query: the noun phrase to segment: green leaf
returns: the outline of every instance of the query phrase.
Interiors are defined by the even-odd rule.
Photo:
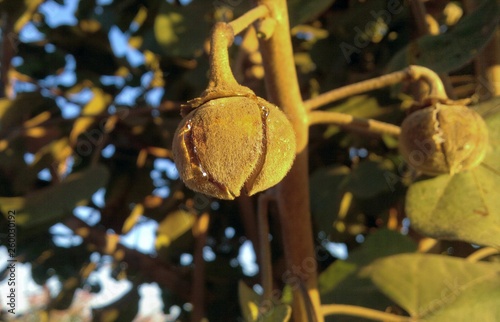
[[[320,168],[311,175],[310,180],[311,212],[317,230],[322,230],[329,234],[331,233],[333,227],[332,225],[338,214],[346,180],[350,172],[349,168],[345,166],[333,166],[335,167]]]
[[[474,169],[451,176],[445,175],[423,179],[412,184],[409,189],[406,199],[406,212],[411,221],[413,227],[424,234],[432,237],[455,240],[456,239],[483,245],[500,246],[500,198],[498,198],[498,188],[500,184],[500,133],[499,129],[500,123],[500,112],[498,108],[498,99],[478,107],[478,111],[489,112],[485,120],[489,129],[489,140],[491,147],[482,164]],[[487,108],[494,105],[494,108]]]
[[[388,72],[399,70],[411,64],[424,66],[433,70],[438,73],[447,73],[456,70],[471,61],[477,54],[489,41],[493,35],[500,19],[500,7],[495,0],[485,0],[480,8],[465,17],[450,31],[446,33],[438,35],[429,35],[421,37],[398,52],[389,63],[387,69]]]
[[[456,239],[483,245],[500,246],[500,201],[497,190],[500,185],[500,177],[492,174],[490,170],[480,166],[469,171],[452,176],[444,175],[416,182],[410,188],[407,195],[406,212],[411,221],[412,227],[427,235],[435,238]]]
[[[247,286],[244,282],[240,280],[239,283],[239,297],[240,305],[242,312],[245,321],[256,321],[258,317],[260,296],[254,292],[251,288]]]
[[[79,203],[89,199],[95,191],[106,184],[109,176],[107,167],[100,165],[77,173],[71,174],[59,184],[42,189],[36,191],[23,197],[0,197],[0,209],[5,215],[10,210],[16,210],[16,224],[22,227],[29,228],[53,224],[72,213],[73,208]]]
[[[318,282],[319,290],[320,294],[325,294],[329,292],[334,290],[339,283],[346,278],[358,268],[356,264],[341,260],[338,260],[332,264],[325,270],[320,274]]]
[[[330,7],[336,0],[318,0],[314,1],[304,0],[287,0],[289,14],[290,26],[295,26],[307,22],[316,17]]]
[[[389,299],[380,293],[370,279],[360,275],[361,269],[375,260],[387,256],[391,255],[416,251],[417,245],[409,238],[397,232],[385,229],[381,229],[368,236],[363,244],[356,250],[350,254],[348,259],[344,261],[338,260],[332,264],[323,272],[319,275],[319,287],[322,303],[329,303],[357,305],[374,309],[383,310],[392,303]],[[342,317],[336,316],[335,319],[328,317],[326,321],[361,321],[356,318]]]
[[[422,254],[417,253],[396,255],[378,260],[364,270],[362,274],[370,277],[380,290],[408,312],[417,321],[437,322],[444,321],[468,322],[473,321],[499,321],[500,317],[500,267],[499,263],[487,263],[483,262],[473,263],[463,259],[431,254]]]
[[[348,261],[355,263],[360,266],[367,265],[375,259],[396,254],[414,252],[417,250],[417,246],[415,242],[408,237],[403,235],[396,231],[385,229],[380,229],[366,238],[365,242],[361,245],[359,249],[354,252],[349,256]]]
[[[349,180],[346,188],[353,193],[354,196],[358,198],[365,199],[372,198],[384,192],[390,192],[391,188],[387,181],[387,173],[392,172],[394,167],[391,161],[386,160],[381,162],[373,161],[364,161],[359,163],[349,176]]]
[[[165,54],[169,56],[192,57],[201,52],[205,39],[209,36],[209,32],[211,27],[206,17],[207,12],[214,9],[211,1],[194,1],[188,5],[184,6],[176,6],[164,1],[163,1],[156,19],[154,27],[155,35],[157,41],[161,46]]]
[[[262,298],[257,294],[240,279],[239,286],[239,298],[241,310],[245,321],[250,322],[258,321],[261,322],[286,322],[290,320],[291,314],[291,307],[288,305],[280,303],[262,303],[269,311],[259,317],[259,306]]]

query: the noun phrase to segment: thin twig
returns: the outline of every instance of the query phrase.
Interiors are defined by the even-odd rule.
[[[256,254],[257,263],[261,263],[260,256],[260,252],[257,250],[260,249],[260,244],[258,239],[257,216],[252,198],[246,195],[242,195],[235,200],[238,202],[238,206],[241,220],[243,224],[245,236],[252,242],[252,245]]]
[[[429,25],[426,20],[426,11],[424,3],[420,0],[411,0],[410,3],[411,9],[413,13],[418,32],[418,36],[422,36],[425,35],[430,34],[430,30]]]
[[[9,91],[6,89],[10,88],[10,81],[8,76],[12,58],[14,57],[17,51],[17,34],[13,31],[14,23],[12,16],[8,14],[5,10],[2,14],[2,38],[1,45],[2,49],[1,53],[0,76],[0,97],[4,98]]]
[[[261,282],[263,290],[262,303],[266,303],[272,299],[273,282],[272,277],[272,272],[271,253],[269,241],[269,233],[268,210],[269,202],[275,198],[268,194],[263,194],[259,196],[258,203],[258,216],[257,220],[258,226],[259,246],[260,260],[260,272]],[[262,308],[266,308],[265,304]],[[264,314],[268,312],[260,312]]]
[[[351,115],[342,113],[325,111],[314,111],[309,114],[309,125],[320,124],[332,124],[341,126],[347,129],[358,130],[366,130],[371,133],[391,135],[397,137],[400,135],[401,130],[399,126],[375,120],[355,117]]]
[[[332,102],[336,101],[355,95],[382,88],[399,83],[403,81],[421,79],[429,83],[431,90],[429,96],[446,99],[447,97],[443,84],[438,75],[430,69],[420,66],[413,65],[401,71],[398,71],[385,75],[328,91],[304,102],[307,109],[312,110]]]
[[[469,255],[466,259],[469,262],[476,262],[490,256],[500,254],[500,250],[492,247],[485,247],[480,249]]]
[[[241,16],[234,20],[229,23],[233,30],[235,36],[244,30],[254,22],[259,19],[266,17],[269,13],[269,10],[267,6],[262,4],[253,8],[245,13]]]
[[[191,317],[191,322],[200,322],[204,318],[205,312],[205,262],[203,256],[203,249],[206,244],[206,241],[210,218],[208,213],[203,213],[198,219],[193,228],[193,234],[196,240],[194,254],[194,268],[192,274],[193,285],[191,293],[191,300],[193,305],[193,309]]]
[[[330,315],[343,315],[354,316],[373,320],[377,321],[392,322],[411,322],[413,319],[409,317],[401,316],[389,313],[362,307],[358,306],[350,305],[333,304],[331,305],[323,305],[321,308],[322,312],[325,316]]]

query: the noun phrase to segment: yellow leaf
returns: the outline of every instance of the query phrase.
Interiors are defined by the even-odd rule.
[[[27,128],[34,127],[44,122],[49,119],[50,119],[51,115],[51,114],[48,110],[37,115],[29,120],[24,122],[24,127]]]
[[[144,212],[144,208],[142,204],[136,204],[131,213],[125,221],[122,229],[122,233],[125,234],[131,230],[135,225],[140,217]]]
[[[192,228],[196,220],[196,216],[194,214],[181,210],[179,210],[169,214],[165,219],[160,222],[158,229],[158,236],[155,243],[157,249],[167,247],[176,239]]]
[[[90,33],[94,33],[100,30],[101,28],[101,24],[96,20],[81,20],[79,25],[82,31]]]
[[[93,97],[83,109],[82,114],[87,116],[92,115],[98,115],[105,111],[110,103],[111,99],[110,95],[105,93],[102,89],[97,88],[93,88],[92,91],[94,95]],[[75,122],[72,130],[70,136],[70,141],[72,144],[76,143],[78,136],[86,131],[94,122],[94,117],[79,117]],[[95,133],[88,133],[89,139],[95,141],[90,143],[97,144],[97,140]],[[96,129],[96,131],[102,131],[105,129]],[[101,136],[104,133],[97,133]]]
[[[46,129],[42,127],[34,127],[36,128],[31,128],[26,130],[26,136],[36,138],[40,138],[46,135]]]

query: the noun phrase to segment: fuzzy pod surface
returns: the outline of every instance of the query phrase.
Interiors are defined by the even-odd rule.
[[[401,134],[399,140],[399,149],[403,157],[411,166],[427,175],[455,174],[478,166],[483,160],[488,148],[488,129],[483,119],[476,111],[461,105],[449,105],[437,103],[431,106],[414,112],[405,118],[401,126]]]
[[[242,194],[251,195],[269,188],[280,182],[292,166],[295,156],[295,136],[292,126],[283,112],[277,107],[259,97],[252,98],[235,96],[213,99],[190,112],[180,123],[174,136],[173,147],[173,155],[181,178],[188,188],[220,199],[232,200]]]

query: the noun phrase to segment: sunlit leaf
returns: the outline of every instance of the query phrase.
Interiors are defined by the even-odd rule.
[[[498,321],[500,317],[500,265],[496,263],[488,263],[482,262],[474,263],[458,258],[454,258],[441,255],[415,253],[390,256],[376,261],[361,273],[370,277],[380,290],[408,312],[417,321],[437,322],[446,321],[466,322],[473,321]]]

